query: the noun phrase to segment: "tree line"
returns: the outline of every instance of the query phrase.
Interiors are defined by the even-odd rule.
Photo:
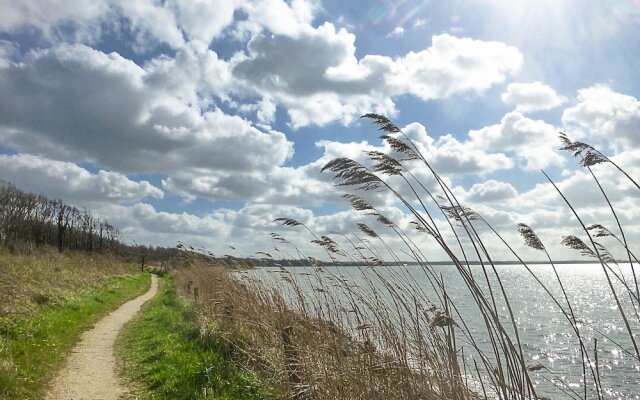
[[[143,256],[150,260],[165,260],[177,254],[177,250],[173,248],[151,247],[125,244],[121,241],[119,229],[111,224],[105,219],[96,216],[89,209],[72,206],[58,199],[51,199],[43,195],[25,192],[9,182],[0,180],[0,243],[8,247],[24,244],[32,246],[54,246],[61,252],[67,250],[74,250],[87,252],[114,253],[126,256]]]

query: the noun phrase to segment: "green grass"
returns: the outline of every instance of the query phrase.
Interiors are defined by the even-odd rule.
[[[117,343],[117,350],[123,363],[123,373],[129,380],[136,382],[137,388],[135,395],[143,399],[277,399],[285,396],[279,396],[254,374],[241,369],[231,358],[229,348],[223,343],[210,338],[205,342],[200,339],[196,312],[177,298],[174,282],[168,277],[160,280],[160,290],[158,296],[144,306],[142,313],[126,326]]]
[[[141,295],[148,290],[150,283],[149,274],[145,273],[113,277],[96,286],[67,291],[52,298],[41,293],[32,297],[35,308],[30,308],[28,313],[11,314],[0,317],[0,399],[35,399],[43,397],[48,385],[59,369],[63,366],[68,354],[79,339],[81,334],[108,313],[126,301]]]

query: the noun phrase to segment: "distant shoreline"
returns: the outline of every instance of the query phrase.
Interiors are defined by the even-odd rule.
[[[281,266],[286,267],[306,267],[313,266],[308,262],[302,262],[299,260],[280,260],[275,262],[271,261],[264,265],[256,265],[256,267],[277,267]],[[318,266],[328,267],[326,266],[336,266],[344,267],[353,266],[369,266],[372,264],[348,262],[320,262]],[[567,261],[554,261],[553,265],[580,264],[600,264],[596,261],[571,260]],[[400,262],[388,262],[380,266],[385,266],[389,267],[402,265],[411,266],[416,266],[421,264],[413,261],[402,261]],[[517,261],[493,261],[493,265],[521,265],[524,263]],[[523,261],[528,265],[550,265],[550,261]],[[426,264],[433,265],[453,265],[452,261],[433,261]],[[464,265],[481,265],[480,261],[469,261],[467,264],[465,261]],[[617,263],[624,264],[629,262],[618,260]]]

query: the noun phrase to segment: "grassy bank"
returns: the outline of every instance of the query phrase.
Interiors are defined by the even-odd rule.
[[[54,303],[60,298],[64,298],[68,292],[100,284],[112,276],[137,273],[139,269],[139,265],[124,262],[116,257],[110,255],[90,254],[79,252],[68,252],[60,253],[55,249],[47,247],[41,247],[36,250],[21,252],[11,252],[6,247],[0,246],[0,317],[15,314],[25,314],[38,309],[38,304],[45,302]]]
[[[121,304],[144,293],[149,287],[149,275],[145,273],[107,277],[107,273],[121,272],[120,268],[107,271],[83,274],[78,270],[78,279],[65,281],[64,285],[70,285],[71,289],[61,289],[61,283],[52,281],[47,286],[47,280],[40,277],[34,277],[34,281],[26,283],[25,287],[32,283],[34,288],[38,287],[36,279],[41,283],[40,289],[29,294],[25,289],[25,294],[28,304],[13,308],[12,312],[0,317],[0,398],[14,399],[41,398],[44,394],[48,384],[65,361],[67,355],[78,340],[82,333],[109,312],[115,309]],[[47,274],[59,274],[62,281],[67,271],[71,272],[76,267],[60,264],[58,272],[42,271]],[[77,288],[85,279],[94,285]],[[122,266],[123,271],[129,267]]]
[[[143,307],[143,312],[125,328],[118,340],[117,346],[119,357],[123,362],[123,374],[137,385],[135,395],[144,399],[258,399],[281,398],[272,390],[267,388],[257,376],[238,367],[234,360],[231,349],[219,337],[211,336],[204,338],[200,335],[200,326],[195,310],[182,302],[177,296],[173,280],[169,277],[161,280],[159,294]]]

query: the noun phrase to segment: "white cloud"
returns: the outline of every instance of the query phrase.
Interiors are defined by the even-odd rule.
[[[232,84],[232,78],[228,63],[218,58],[217,53],[211,50],[205,42],[195,40],[188,43],[176,53],[174,57],[159,56],[148,61],[144,66],[144,81],[149,91],[156,91],[165,93],[164,98],[176,99],[186,104],[195,104],[201,109],[207,109],[214,105],[216,99],[229,101],[229,91]]]
[[[27,189],[90,205],[123,229],[125,237],[143,242],[172,245],[178,240],[205,244],[219,253],[227,252],[227,243],[236,246],[243,255],[272,247],[267,233],[281,230],[270,221],[282,215],[297,218],[319,233],[355,231],[355,223],[364,220],[383,231],[362,214],[336,207],[345,188],[333,188],[331,173],[319,173],[322,166],[333,157],[351,157],[366,164],[363,148],[391,153],[388,145],[346,138],[341,142],[314,138],[320,157],[302,166],[290,162],[294,144],[282,133],[271,128],[280,112],[286,112],[293,128],[337,122],[347,124],[366,111],[394,116],[398,98],[409,95],[425,101],[463,95],[468,100],[517,74],[524,60],[519,50],[506,44],[442,34],[431,36],[431,45],[393,58],[356,51],[356,25],[323,23],[320,2],[301,0],[165,0],[134,0],[76,1],[72,7],[59,0],[0,2],[0,31],[7,37],[32,36],[43,49],[33,50],[0,39],[0,144],[20,154],[0,156],[0,176]],[[540,82],[509,84],[501,98],[515,109],[496,123],[473,131],[433,136],[418,122],[403,128],[454,191],[500,229],[513,231],[516,220],[533,223],[552,239],[575,229],[575,223],[549,185],[542,184],[519,195],[513,184],[498,180],[519,173],[491,174],[518,166],[526,171],[557,166],[565,168],[558,185],[591,221],[611,223],[611,218],[590,177],[565,166],[566,160],[558,154],[557,130],[551,123],[526,117],[523,113],[552,109],[567,100]],[[563,122],[572,134],[611,141],[614,158],[634,176],[640,176],[639,100],[599,85],[578,91],[577,104],[564,111]],[[607,165],[594,168],[624,222],[632,226],[640,217],[636,189]],[[154,207],[141,201],[162,198],[164,191],[184,197],[244,201],[238,210],[219,209],[204,216],[189,211],[191,203],[177,203],[170,197]],[[390,192],[367,192],[362,195],[407,229],[410,219]],[[127,46],[140,52],[133,61],[115,53],[107,54],[86,46],[67,43]],[[406,163],[429,190],[436,189],[436,182],[418,161]],[[150,172],[162,178],[162,189],[124,175]],[[404,197],[413,192],[397,177],[385,177]],[[298,232],[289,236],[305,246],[309,240]],[[77,165],[85,161],[101,170],[95,173]],[[417,19],[412,29],[423,27],[431,22]],[[211,50],[227,38],[219,54]],[[321,212],[304,208],[328,205]],[[302,160],[314,153],[303,148]],[[407,33],[399,26],[391,35]]]
[[[176,18],[179,25],[186,33],[189,39],[202,41],[208,44],[233,22],[233,14],[239,2],[234,0],[171,0],[168,4],[176,10]]]
[[[424,100],[447,97],[451,95],[469,90],[479,92],[486,90],[492,85],[504,81],[507,76],[518,71],[522,65],[523,57],[517,48],[498,42],[489,42],[464,38],[460,38],[446,34],[432,36],[432,46],[421,52],[411,52],[397,60],[398,71],[390,77],[390,85],[398,87],[400,92],[411,93]]]
[[[387,33],[386,38],[398,38],[403,36],[405,31],[406,30],[402,27],[400,26],[398,27],[397,27],[392,31],[388,34]]]
[[[520,68],[522,57],[517,49],[498,42],[486,42],[452,36],[445,34],[433,36],[432,46],[421,52],[412,52],[395,60],[384,56],[367,55],[359,60],[355,57],[355,36],[344,29],[336,30],[333,24],[326,23],[316,28],[303,29],[294,36],[258,34],[252,38],[248,45],[248,54],[234,57],[233,75],[245,82],[248,90],[254,90],[263,96],[269,96],[287,108],[293,126],[297,127],[312,124],[323,125],[336,120],[348,123],[361,114],[371,111],[391,115],[395,113],[394,97],[404,94],[412,94],[424,100],[446,97],[467,91],[480,92],[501,81]]]
[[[293,0],[288,3],[283,0],[253,0],[243,3],[242,8],[248,15],[247,23],[241,25],[241,29],[247,29],[254,35],[264,28],[276,35],[284,35],[295,37],[307,30],[312,21],[315,14],[319,7],[318,2],[305,0]]]
[[[355,35],[328,22],[314,28],[311,24],[320,6],[316,1],[300,0],[238,1],[190,2],[171,0],[161,4],[149,0],[81,2],[75,7],[65,7],[57,1],[49,0],[44,3],[26,1],[15,7],[5,7],[11,11],[0,17],[0,28],[10,33],[32,27],[52,37],[62,32],[85,29],[125,31],[133,37],[133,47],[143,51],[161,42],[179,50],[175,58],[157,57],[144,67],[147,81],[152,85],[163,82],[166,89],[173,89],[172,96],[186,101],[184,90],[198,98],[187,100],[204,108],[212,104],[210,94],[229,102],[231,93],[256,93],[264,100],[256,109],[262,124],[271,122],[274,108],[279,105],[287,108],[293,127],[313,124],[322,125],[335,121],[346,124],[367,111],[395,115],[394,97],[410,93],[425,99],[439,98],[470,90],[482,91],[519,69],[522,57],[517,49],[500,43],[458,38],[446,34],[433,36],[431,48],[394,59],[385,56],[367,55],[358,60],[355,56]],[[234,75],[246,83],[243,90],[233,85],[228,65],[206,46],[232,24],[236,8],[246,13],[246,19],[235,23],[235,30],[245,25],[253,27],[247,31],[253,37],[248,44],[248,55],[237,54],[231,61]],[[113,24],[121,16],[123,23]],[[94,40],[101,34],[93,32]]]
[[[424,51],[409,54],[395,60],[383,56],[367,55],[359,60],[355,58],[355,36],[344,29],[336,30],[333,24],[327,22],[315,28],[310,25],[321,5],[316,1],[300,0],[236,1],[197,1],[171,0],[161,4],[150,0],[115,0],[90,2],[82,1],[69,8],[54,0],[43,2],[24,1],[18,6],[4,7],[9,11],[0,18],[0,30],[13,33],[26,29],[35,29],[54,42],[69,40],[76,42],[95,43],[104,31],[127,32],[133,40],[128,41],[135,51],[145,52],[159,44],[165,44],[179,51],[176,58],[157,58],[147,70],[172,71],[177,74],[160,74],[170,83],[195,72],[201,79],[191,79],[192,84],[218,89],[214,94],[229,101],[229,70],[205,46],[232,24],[235,9],[246,13],[246,19],[236,22],[234,28],[240,37],[248,33],[252,38],[248,45],[248,58],[238,55],[234,59],[234,75],[247,83],[243,91],[255,92],[271,103],[264,103],[260,115],[261,123],[268,123],[273,106],[281,105],[287,108],[294,128],[311,124],[323,125],[337,120],[347,124],[361,114],[372,111],[392,115],[396,112],[393,97],[409,93],[424,99],[440,98],[468,90],[482,91],[519,69],[522,58],[518,50],[500,43],[457,38],[446,34],[434,36],[432,46]],[[199,67],[200,72],[185,67],[184,58],[198,58],[200,63],[208,62],[213,70],[207,71],[195,62],[189,65]],[[403,29],[399,27],[394,32],[399,35]],[[198,50],[194,40],[202,43]]]
[[[439,137],[435,144],[434,152],[430,156],[433,160],[433,164],[439,173],[448,174],[484,174],[503,169],[510,169],[513,165],[513,161],[506,155],[502,153],[489,153],[473,147],[470,142],[461,142],[450,134]]]
[[[143,52],[155,44],[155,42],[165,43],[173,48],[178,48],[185,44],[185,40],[180,27],[177,23],[175,13],[169,8],[149,0],[124,0],[116,2],[114,8],[128,20],[132,32],[136,40],[133,48]]]
[[[606,139],[613,147],[624,148],[629,146],[640,147],[640,102],[637,98],[615,92],[605,85],[596,85],[578,91],[578,104],[565,110],[562,117],[563,123],[567,125],[569,133],[575,128],[583,131],[595,138]]]
[[[0,98],[0,139],[22,152],[29,152],[64,161],[88,161],[98,166],[121,172],[151,172],[174,176],[182,181],[203,177],[217,183],[228,181],[230,186],[218,189],[234,198],[243,197],[234,190],[240,190],[243,177],[256,173],[264,173],[282,164],[293,152],[292,143],[280,132],[258,130],[248,121],[237,116],[230,116],[217,109],[203,112],[195,101],[203,97],[196,92],[206,90],[207,86],[189,80],[184,76],[171,74],[173,63],[168,61],[150,62],[147,70],[115,54],[106,54],[80,45],[64,46],[31,54],[26,61],[0,70],[0,89],[5,95]],[[202,67],[216,64],[218,58],[206,51],[203,58],[187,56],[177,61],[182,64],[197,63]],[[173,80],[158,79],[168,75],[173,76]],[[219,74],[224,76],[224,67]]]
[[[129,216],[139,223],[145,229],[151,232],[158,232],[194,234],[200,236],[216,233],[216,230],[222,228],[222,221],[212,217],[206,217],[202,218],[188,213],[173,213],[158,211],[151,205],[143,203],[139,203],[129,208]]]
[[[340,195],[343,191],[332,187],[331,176],[329,173],[320,174],[320,170],[325,163],[325,156],[319,160],[303,166],[297,167],[284,167],[275,169],[265,177],[266,182],[263,186],[263,191],[256,197],[255,201],[264,204],[284,204],[306,206],[319,206],[334,202],[341,203]]]
[[[419,123],[411,123],[401,129],[417,146],[420,151],[427,159],[439,174],[455,176],[471,174],[484,175],[500,170],[512,168],[514,164],[513,160],[505,154],[500,152],[501,148],[480,146],[472,140],[460,140],[451,134],[442,135],[436,139],[429,135],[425,126]]]
[[[83,0],[74,1],[73,6],[61,0],[26,0],[18,2],[10,0],[0,0],[0,31],[12,33],[29,30],[31,28],[41,32],[44,36],[50,39],[62,34],[58,28],[63,24],[73,24],[78,31],[85,31],[84,36],[93,36],[98,28],[92,27],[90,22],[107,13],[109,9],[108,3],[103,1]],[[92,35],[88,33],[94,31]]]
[[[498,181],[491,179],[484,182],[475,184],[471,187],[466,196],[467,200],[476,203],[488,203],[490,204],[503,202],[509,199],[515,198],[518,194],[516,189],[510,183]]]
[[[557,181],[557,186],[567,197],[571,203],[581,207],[606,207],[605,200],[592,176],[585,170],[578,170],[569,175],[564,176]],[[633,186],[629,180],[614,167],[607,163],[591,167],[594,173],[607,193],[610,200],[615,203],[629,198],[638,201],[638,189]],[[548,183],[541,183],[519,197],[520,204],[529,207],[549,207],[560,204],[562,200],[552,186]],[[634,149],[619,154],[611,158],[619,165],[632,177],[640,176],[640,162],[636,161],[640,158],[640,149]]]
[[[269,98],[265,96],[258,104],[256,116],[257,120],[261,123],[265,124],[269,124],[275,121],[276,106],[273,101]]]
[[[501,98],[504,103],[515,106],[516,111],[524,113],[542,110],[548,110],[559,106],[567,101],[566,97],[558,95],[552,88],[538,81],[530,83],[510,83],[507,87],[506,92],[502,93]]]
[[[69,41],[87,43],[96,42],[105,31],[116,30],[128,31],[134,40],[129,43],[135,49],[143,52],[159,43],[164,43],[175,49],[182,47],[188,39],[195,39],[209,43],[233,22],[233,12],[240,5],[230,0],[187,1],[183,0],[171,0],[164,2],[149,0],[75,0],[72,6],[61,0],[47,0],[41,1],[25,0],[18,3],[6,0],[0,0],[0,7],[3,11],[0,17],[0,31],[12,33],[31,30],[37,30],[50,42]]]
[[[461,141],[450,134],[443,135],[437,138],[431,138],[424,125],[415,122],[400,129],[415,143],[419,150],[439,174],[446,176],[467,175],[483,175],[500,170],[510,168],[515,164],[505,153],[493,152],[491,148],[480,148],[472,141]],[[324,148],[324,154],[322,158],[325,162],[338,157],[347,157],[367,165],[366,157],[363,151],[375,150],[398,157],[387,144],[382,144],[378,146],[365,142],[358,142],[344,143],[332,141],[321,141],[316,144]],[[425,167],[420,161],[413,164],[407,164],[416,174]]]
[[[271,251],[276,243],[270,237],[270,232],[277,232],[291,234],[291,230],[274,223],[274,219],[281,217],[293,218],[306,224],[313,229],[322,229],[311,210],[293,206],[279,206],[260,204],[247,204],[239,210],[219,209],[209,214],[201,215],[185,212],[174,212],[160,211],[150,204],[138,203],[130,206],[116,205],[105,205],[95,209],[96,213],[110,221],[114,226],[124,227],[121,232],[125,241],[140,240],[173,247],[179,241],[196,246],[203,246],[221,256],[228,253],[250,255],[258,250]],[[308,246],[310,238],[299,234],[292,237],[292,241],[304,247]],[[232,251],[228,246],[234,246],[238,250]]]
[[[0,6],[3,11],[0,21],[0,31],[15,33],[32,29],[42,34],[44,38],[52,42],[69,41],[87,43],[95,42],[102,34],[104,29],[118,29],[124,27],[112,21],[120,16],[127,21],[127,25],[134,37],[133,47],[143,49],[151,43],[166,43],[175,48],[184,44],[184,38],[171,10],[150,0],[104,1],[82,0],[74,2],[73,6],[69,6],[66,2],[58,0],[33,1],[27,0],[18,3],[2,0]]]
[[[106,219],[112,224],[120,228],[122,238],[125,242],[150,243],[156,245],[172,247],[179,241],[192,245],[205,245],[217,251],[222,251],[222,245],[228,238],[232,228],[221,212],[208,215],[200,216],[185,212],[173,212],[159,211],[151,205],[146,203],[138,203],[131,205],[107,204],[91,209],[98,215]]]
[[[252,38],[248,45],[248,56],[236,56],[232,73],[262,95],[270,96],[286,107],[294,127],[312,124],[323,125],[336,120],[348,123],[358,116],[367,112],[374,112],[392,115],[396,112],[393,97],[409,93],[426,100],[446,97],[469,90],[480,92],[501,81],[520,68],[522,57],[517,49],[497,42],[486,42],[451,36],[446,34],[433,36],[432,46],[421,52],[412,52],[395,60],[384,56],[365,55],[360,61],[355,56],[355,36],[344,29],[336,30],[332,23],[326,23],[315,29],[308,28],[293,36],[260,34]]]
[[[363,113],[372,111],[391,114],[395,111],[393,103],[390,98],[375,87],[376,80],[382,79],[390,60],[384,57],[371,57],[361,65],[355,59],[355,36],[344,29],[336,30],[333,24],[326,23],[314,29],[309,27],[295,36],[259,34],[253,37],[248,44],[248,57],[238,55],[232,60],[234,76],[244,82],[247,90],[272,99],[276,104],[284,106],[287,110],[293,126],[297,127],[313,124],[322,125],[338,120],[346,124]]]
[[[12,182],[19,182],[22,189],[38,193],[46,193],[48,197],[60,198],[76,203],[81,202],[104,203],[113,202],[118,203],[138,201],[146,197],[162,198],[164,194],[160,189],[145,181],[136,182],[119,173],[101,170],[94,174],[83,168],[71,163],[49,160],[43,158],[25,154],[16,155],[0,155],[0,178]]]
[[[469,136],[473,146],[489,151],[507,151],[512,152],[524,162],[523,168],[527,170],[536,170],[553,165],[563,166],[564,160],[556,149],[559,144],[557,129],[541,120],[532,120],[517,112],[510,112],[503,117],[500,123],[469,132]]]
[[[263,90],[302,96],[319,92],[332,82],[324,77],[327,70],[353,61],[355,49],[355,36],[349,33],[343,28],[337,31],[332,23],[326,23],[315,29],[309,27],[297,36],[259,34],[253,37],[247,45],[248,57],[239,61],[233,71],[236,76],[251,82]],[[309,80],[313,78],[318,80]]]

